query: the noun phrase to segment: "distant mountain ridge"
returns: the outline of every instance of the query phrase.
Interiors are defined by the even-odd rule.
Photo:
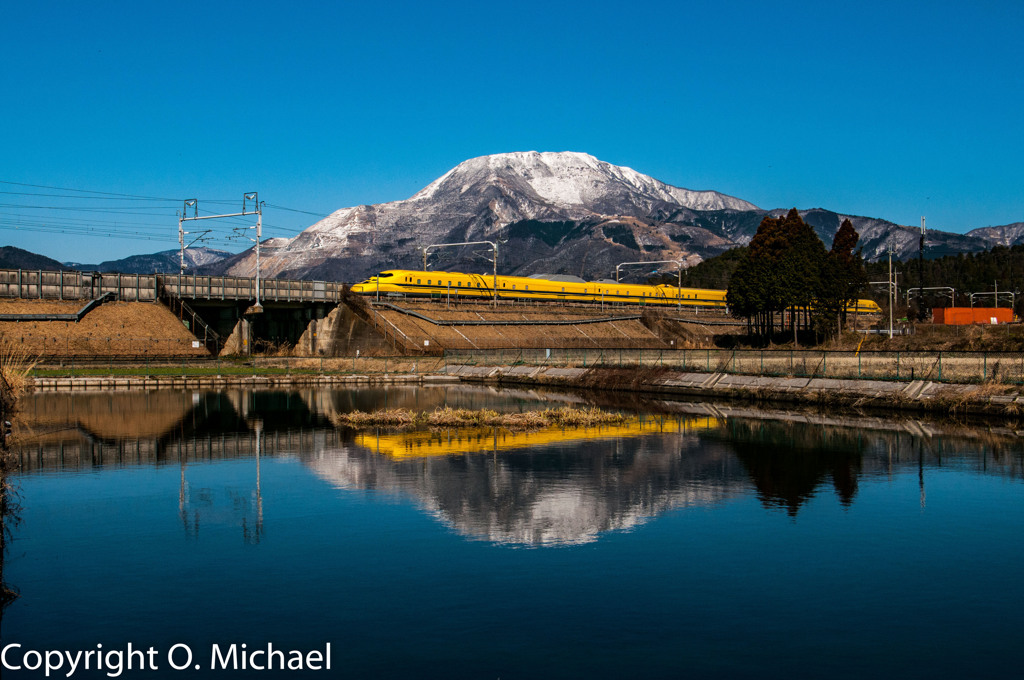
[[[997,226],[978,228],[967,232],[967,236],[979,238],[983,239],[994,245],[1010,246],[1024,243],[1024,222],[1018,222],[1012,224]]]
[[[421,248],[430,244],[490,241],[499,244],[499,270],[507,274],[569,274],[591,279],[608,277],[619,263],[646,260],[682,261],[685,267],[749,242],[764,216],[784,214],[789,208],[764,210],[747,201],[715,191],[695,191],[672,186],[628,168],[611,165],[584,153],[519,152],[480,157],[462,162],[407,200],[339,209],[291,239],[269,239],[262,248],[261,274],[270,277],[357,281],[386,268],[422,268]],[[860,235],[860,246],[869,260],[885,257],[890,242],[898,260],[917,255],[919,230],[880,219],[849,215],[817,208],[799,211],[829,247],[843,219],[850,218]],[[999,243],[1024,241],[1024,229],[1009,225],[960,234],[930,230],[926,241],[926,256],[933,258],[950,253],[983,251]],[[435,269],[490,270],[479,249],[443,250],[430,257]],[[254,253],[250,250],[208,267],[205,271],[250,276],[256,271]]]
[[[569,274],[588,279],[609,278],[618,263],[666,260],[690,266],[750,241],[765,215],[784,215],[790,208],[764,210],[745,200],[712,190],[696,191],[670,185],[626,167],[615,166],[583,153],[530,151],[483,156],[462,162],[404,201],[341,208],[292,238],[273,238],[262,242],[261,273],[264,277],[330,280],[356,282],[387,268],[421,269],[423,247],[435,244],[486,241],[498,245],[498,271],[508,275]],[[920,233],[916,226],[902,226],[883,219],[843,214],[820,207],[798,211],[828,247],[843,220],[849,218],[860,235],[858,246],[869,261],[885,258],[891,245],[895,260],[918,256]],[[996,246],[1024,243],[1024,222],[979,228],[964,234],[928,230],[924,255],[930,260],[947,254],[982,252]],[[255,275],[254,249],[234,255],[205,248],[186,250],[189,273]],[[129,273],[176,273],[179,269],[177,249],[95,264],[67,264],[72,268]],[[432,251],[430,268],[476,272],[491,271],[490,248],[467,248]],[[663,271],[675,270],[675,264],[653,266]]]
[[[55,271],[68,270],[74,269],[56,260],[12,246],[2,246],[0,250],[0,268],[7,269],[29,269]]]
[[[105,261],[98,264],[64,263],[66,267],[83,271],[115,272],[127,274],[167,274],[180,272],[181,252],[178,248],[151,254],[137,255],[117,260]],[[184,258],[187,273],[195,273],[199,268],[209,266],[231,257],[230,252],[203,247],[185,249]]]

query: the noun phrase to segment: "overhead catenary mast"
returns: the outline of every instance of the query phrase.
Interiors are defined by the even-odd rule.
[[[244,229],[256,229],[256,239],[242,235],[241,237],[255,242],[256,265],[255,284],[255,308],[257,312],[262,310],[260,299],[260,244],[262,232],[262,204],[258,199],[258,192],[248,192],[243,194],[243,204],[242,211],[238,213],[198,216],[197,198],[185,200],[182,212],[179,218],[179,240],[182,245],[181,256],[181,272],[184,273],[184,235],[188,233],[183,231],[183,221],[190,221],[254,215],[258,216],[255,227],[248,227]],[[192,208],[193,213],[191,217],[187,216],[188,208]]]
[[[918,314],[919,320],[924,320],[925,316],[923,296],[924,287],[923,256],[925,244],[926,222],[925,216],[921,216],[921,221],[919,251],[919,286],[921,293],[918,299]]]

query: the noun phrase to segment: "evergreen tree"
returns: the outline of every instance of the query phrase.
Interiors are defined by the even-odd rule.
[[[820,281],[815,309],[815,326],[829,336],[833,335],[844,326],[846,321],[847,307],[857,299],[867,282],[862,256],[859,251],[854,252],[859,236],[849,219],[845,219],[834,237],[832,247],[825,259],[823,272]]]
[[[810,326],[810,313],[820,293],[826,258],[824,246],[811,227],[804,222],[794,207],[786,216],[778,218],[764,217],[750,244],[746,258],[736,269],[727,292],[727,300],[735,315],[747,318],[749,330],[759,335],[768,336],[774,331],[774,321],[776,314],[785,325],[785,312],[789,312],[789,328],[795,341],[798,326]]]

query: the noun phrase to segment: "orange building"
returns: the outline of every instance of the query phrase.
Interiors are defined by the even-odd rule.
[[[933,322],[937,324],[953,325],[992,324],[1011,323],[1014,319],[1012,308],[949,307],[951,308],[933,308]]]

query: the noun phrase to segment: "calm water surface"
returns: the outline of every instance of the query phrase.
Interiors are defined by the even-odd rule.
[[[20,512],[3,575],[22,595],[2,614],[2,643],[32,650],[156,649],[157,671],[124,671],[121,677],[290,677],[294,675],[364,678],[1017,677],[1020,671],[1024,592],[1020,577],[1024,546],[1024,446],[1013,430],[855,417],[829,417],[684,403],[651,403],[622,426],[515,434],[497,430],[357,432],[331,424],[341,412],[378,407],[536,409],[580,401],[579,397],[467,388],[413,388],[388,390],[34,395],[21,406]],[[210,671],[212,644],[250,649],[321,650],[331,644],[331,672]],[[201,669],[175,672],[165,655],[176,644],[189,645]],[[104,670],[78,671],[72,677],[109,677]],[[44,677],[24,669],[3,677]]]

